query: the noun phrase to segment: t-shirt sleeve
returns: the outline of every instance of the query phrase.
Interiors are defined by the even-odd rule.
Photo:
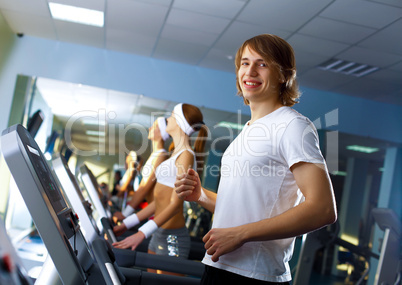
[[[306,118],[298,117],[290,122],[283,134],[279,147],[280,152],[282,156],[289,168],[296,163],[303,162],[325,164],[325,161],[320,150],[318,135],[315,127],[311,121]]]

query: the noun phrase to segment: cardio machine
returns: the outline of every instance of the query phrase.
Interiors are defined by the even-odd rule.
[[[376,254],[368,249],[357,246],[338,237],[339,227],[338,221],[336,224],[335,232],[331,233],[325,228],[304,235],[299,260],[293,284],[298,285],[306,285],[310,284],[310,279],[315,255],[316,251],[328,245],[335,244],[343,247],[347,249],[352,253],[363,257],[368,265],[370,258],[378,259],[378,263],[377,268],[370,269],[369,264],[356,284],[361,284],[370,271],[368,270],[376,270],[374,285],[394,284],[396,279],[401,277],[400,266],[402,266],[400,252],[402,227],[399,219],[393,210],[385,208],[373,208],[371,213],[375,221],[384,233],[380,254]]]
[[[118,240],[113,231],[113,227],[115,224],[112,218],[111,212],[108,203],[109,201],[107,196],[102,191],[92,171],[88,167],[85,163],[80,166],[80,171],[78,176],[82,183],[87,194],[89,198],[92,202],[94,206],[97,213],[97,223],[101,229],[106,235],[108,240],[112,243]],[[136,250],[147,251],[147,246],[142,245]]]
[[[81,190],[75,177],[71,172],[65,160],[62,156],[58,156],[52,160],[53,168],[62,187],[62,189],[68,198],[73,208],[80,218],[81,229],[88,243],[91,244],[94,239],[103,233],[95,229],[96,225],[90,216],[92,211],[87,209],[90,206],[83,196]],[[130,267],[134,266],[144,268],[150,268],[159,269],[171,272],[175,272],[199,277],[202,275],[204,267],[201,263],[188,260],[181,259],[174,257],[151,255],[143,252],[120,249],[113,248],[117,264],[124,267]],[[107,236],[109,241],[113,242],[116,238],[109,223],[102,218],[103,232]],[[96,185],[87,185],[95,188]]]
[[[87,193],[99,216],[97,222],[100,228],[102,228],[102,224],[101,219],[104,218],[112,222],[112,216],[108,202],[108,197],[102,191],[97,182],[95,177],[92,172],[84,163],[80,168],[79,178],[84,186]]]
[[[98,213],[94,213],[91,203],[85,199],[83,195],[77,180],[70,170],[68,165],[66,161],[62,155],[57,155],[52,161],[53,169],[65,195],[68,199],[74,211],[78,214],[81,227],[81,231],[82,231],[88,243],[91,244],[93,240],[97,237],[101,236],[102,232],[99,228],[94,217],[95,214],[98,215]]]
[[[129,284],[197,284],[199,280],[189,277],[184,277],[161,275],[146,272],[136,269],[121,268],[116,264],[114,254],[106,240],[95,238],[90,246],[81,231],[77,216],[66,202],[53,174],[37,144],[25,128],[21,125],[15,125],[3,131],[1,138],[1,148],[6,162],[14,178],[33,219],[37,229],[48,251],[62,284]]]
[[[33,284],[31,279],[26,272],[24,267],[7,234],[5,226],[2,220],[0,218],[0,284],[21,285],[29,285]]]

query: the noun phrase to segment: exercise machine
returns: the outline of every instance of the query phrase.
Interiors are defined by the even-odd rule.
[[[100,220],[101,226],[109,241],[111,242],[115,242],[119,239],[115,235],[112,229],[114,225],[114,223],[107,214],[108,210],[108,201],[103,192],[101,191],[99,186],[94,175],[85,163],[80,167],[80,172],[79,177],[88,193],[88,194],[96,209],[101,208],[100,213],[105,213],[105,214],[99,216]],[[191,245],[189,256],[189,260],[201,260],[205,253],[204,243],[198,241],[192,240]],[[139,245],[136,250],[137,251],[147,252],[148,245],[149,239]],[[126,232],[123,236],[127,236]]]
[[[80,168],[80,172],[78,176],[84,187],[88,195],[88,196],[99,215],[97,223],[100,228],[102,227],[100,219],[104,218],[108,218],[111,222],[112,216],[108,202],[108,198],[102,191],[97,182],[95,177],[92,172],[87,166],[88,165],[84,164]]]
[[[31,279],[28,275],[18,255],[13,246],[11,241],[8,236],[6,230],[3,220],[0,219],[0,284],[19,285],[29,285],[33,284]]]
[[[60,184],[71,205],[71,206],[78,215],[80,221],[81,229],[85,237],[89,244],[97,237],[99,237],[102,233],[97,224],[93,216],[94,212],[89,201],[85,200],[78,182],[73,174],[70,169],[66,161],[62,155],[57,154],[52,161],[53,169]]]
[[[78,217],[68,205],[64,198],[53,174],[37,144],[26,129],[21,125],[15,125],[3,131],[1,138],[1,148],[6,162],[13,176],[34,221],[36,227],[46,247],[61,281],[65,284],[184,284],[196,284],[200,281],[196,278],[161,275],[150,273],[135,269],[121,268],[116,264],[114,254],[109,245],[105,240],[98,238],[89,245],[82,233],[78,221]]]
[[[401,277],[401,268],[402,264],[401,253],[401,228],[402,230],[401,222],[393,210],[385,208],[376,208],[371,211],[375,221],[384,233],[378,264],[375,277],[374,284],[395,284],[395,280],[400,279]]]
[[[117,264],[123,267],[131,267],[150,268],[157,269],[189,275],[201,277],[204,267],[201,263],[172,257],[151,255],[143,252],[137,251],[125,250],[113,248]],[[73,208],[80,218],[81,229],[88,243],[91,244],[95,238],[103,234],[95,229],[96,226],[90,216],[91,212],[88,208],[90,207],[83,197],[77,181],[62,156],[57,156],[52,161],[54,172],[55,172],[64,192],[70,201]],[[108,218],[102,217],[103,233],[107,235],[107,240],[111,243],[115,242],[116,238]],[[93,185],[94,189],[97,186]]]
[[[401,234],[401,223],[394,211],[390,209],[380,208],[374,208],[371,213],[375,221],[384,232],[384,238],[382,244],[381,250],[379,255],[366,248],[360,247],[350,243],[338,237],[339,229],[339,225],[337,222],[334,232],[329,231],[327,227],[310,233],[303,236],[302,245],[294,281],[294,285],[306,285],[310,284],[310,280],[314,259],[317,251],[322,248],[333,244],[341,246],[347,249],[352,253],[362,257],[366,261],[367,267],[360,277],[356,284],[361,284],[369,272],[369,261],[371,257],[379,260],[376,272],[376,277],[373,285],[390,284],[394,284],[400,274],[401,258],[400,254]]]
[[[88,167],[84,162],[80,168],[79,178],[83,185],[98,214],[97,223],[102,230],[106,235],[108,239],[111,243],[117,242],[117,238],[114,233],[112,229],[115,224],[112,219],[110,208],[108,204],[109,200],[107,196],[101,189],[92,171]]]

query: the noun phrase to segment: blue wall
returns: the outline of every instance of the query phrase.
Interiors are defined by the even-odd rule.
[[[248,107],[244,106],[242,100],[236,96],[235,77],[233,73],[224,72],[171,62],[79,45],[26,36],[19,38],[13,37],[14,42],[12,50],[7,59],[0,63],[0,105],[2,109],[0,113],[0,129],[6,129],[16,77],[20,74],[49,78],[138,94],[143,94],[150,97],[186,102],[201,106],[235,112],[239,109],[244,113],[249,113]],[[334,110],[338,111],[339,123],[332,128],[341,132],[382,139],[393,142],[402,143],[401,123],[402,119],[402,106],[381,103],[343,95],[301,87],[303,94],[300,102],[294,108],[314,121],[318,118],[324,118],[326,114]],[[4,46],[4,37],[0,33],[0,49]],[[326,127],[324,120],[322,128]]]

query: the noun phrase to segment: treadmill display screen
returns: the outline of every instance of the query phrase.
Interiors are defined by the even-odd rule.
[[[45,160],[45,159],[35,141],[30,137],[28,132],[24,129],[26,135],[20,137],[22,140],[24,146],[37,175],[39,176],[39,180],[44,190],[49,198],[52,205],[56,213],[58,213],[67,208],[65,201],[62,196],[60,190],[51,173],[50,169]]]

